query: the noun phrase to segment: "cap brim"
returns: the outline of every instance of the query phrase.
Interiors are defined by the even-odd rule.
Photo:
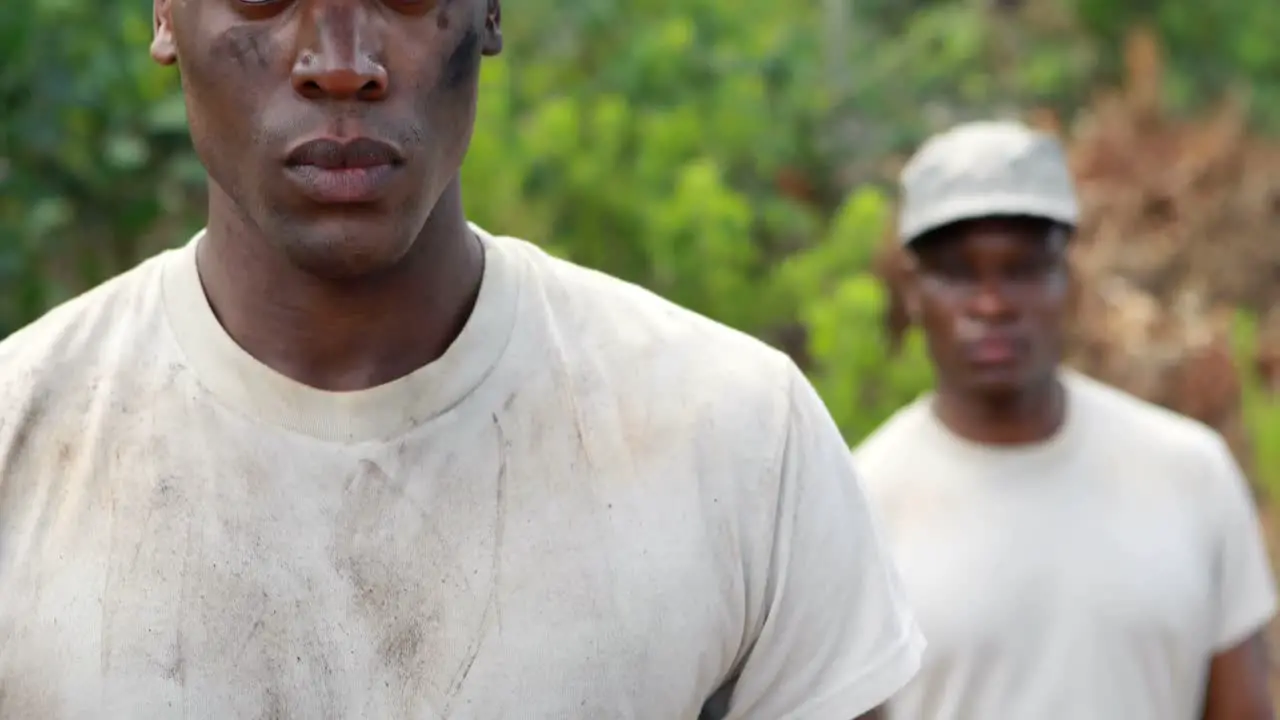
[[[1054,202],[1038,196],[1016,195],[985,195],[954,198],[931,206],[926,210],[905,209],[900,217],[898,234],[902,245],[907,246],[928,232],[953,223],[990,217],[1026,216],[1049,220],[1073,227],[1078,224],[1079,216],[1078,208],[1074,202]]]

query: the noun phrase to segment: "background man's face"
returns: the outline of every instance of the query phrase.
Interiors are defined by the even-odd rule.
[[[1065,236],[1049,223],[1028,219],[992,219],[956,223],[923,239],[916,253],[911,289],[941,383],[950,389],[990,396],[1016,393],[1051,376],[1061,358],[1069,276],[1065,254]]]
[[[473,130],[480,58],[501,49],[499,0],[156,0],[157,30],[152,52],[159,61],[179,64],[194,145],[210,175],[212,194],[225,196],[239,217],[286,251],[294,262],[325,276],[353,277],[387,268],[408,252],[441,194],[456,177]]]

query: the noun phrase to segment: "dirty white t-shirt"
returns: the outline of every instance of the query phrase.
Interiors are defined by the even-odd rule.
[[[0,716],[7,719],[474,718],[693,720],[711,694],[737,677],[729,718],[848,720],[897,691],[916,670],[922,644],[872,525],[844,443],[811,386],[781,353],[622,282],[554,259],[522,241],[482,234],[487,265],[474,314],[444,358],[401,380],[363,392],[327,393],[292,382],[254,360],[226,336],[206,302],[196,271],[194,243],[156,258],[67,304],[0,344]]]
[[[949,432],[935,417],[928,397],[900,411],[856,450],[856,464],[879,516],[928,644],[920,675],[888,705],[890,720],[1199,720],[1210,659],[1261,629],[1276,610],[1275,587],[1248,487],[1222,439],[1204,426],[1067,370],[1068,416],[1065,426],[1052,440],[1036,446],[1000,449],[970,443]]]

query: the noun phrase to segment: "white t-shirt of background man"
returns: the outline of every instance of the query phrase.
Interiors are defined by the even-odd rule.
[[[1277,608],[1275,587],[1249,489],[1222,438],[1202,425],[1073,372],[1063,371],[1068,409],[1064,429],[1042,445],[1002,448],[977,445],[955,436],[938,420],[927,397],[900,411],[857,449],[855,460],[929,644],[919,676],[888,706],[891,720],[1199,720],[1210,659],[1264,627]]]
[[[822,403],[794,365],[778,351],[617,280],[553,259],[525,241],[484,235],[486,250],[486,267],[476,308],[458,339],[440,360],[390,384],[359,392],[324,392],[292,382],[251,358],[221,329],[201,290],[193,243],[160,256],[53,311],[0,344],[0,717],[38,720],[208,718],[694,719],[714,690],[736,679],[729,719],[847,720],[888,697],[915,673],[922,643],[872,525],[845,446]]]

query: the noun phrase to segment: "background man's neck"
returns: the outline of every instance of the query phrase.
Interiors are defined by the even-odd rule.
[[[974,442],[995,445],[1015,445],[1042,442],[1052,437],[1061,427],[1065,418],[1065,391],[1056,373],[1043,382],[1034,384],[1019,392],[996,396],[978,396],[968,393],[950,390],[940,386],[934,402],[934,410],[940,419],[952,432]]]

